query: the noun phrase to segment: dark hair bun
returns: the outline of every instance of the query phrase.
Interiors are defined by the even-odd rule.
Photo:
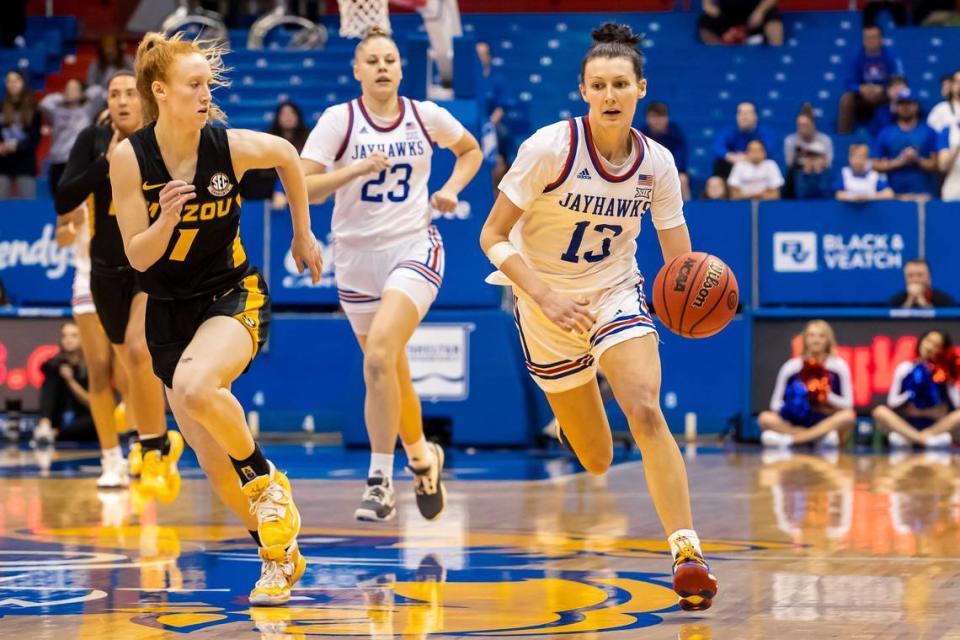
[[[635,47],[641,42],[641,36],[634,34],[629,26],[625,25],[608,22],[593,30],[591,35],[595,43],[617,43]]]

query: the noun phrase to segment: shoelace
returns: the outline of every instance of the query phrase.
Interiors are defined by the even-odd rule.
[[[257,582],[256,586],[261,587],[286,586],[287,580],[287,573],[292,573],[292,568],[289,562],[281,562],[270,560],[265,560],[263,566],[260,579]]]
[[[259,522],[279,521],[284,516],[285,512],[284,506],[289,500],[285,490],[280,485],[275,482],[271,482],[258,496],[251,501],[250,512],[258,517]]]
[[[678,553],[673,566],[677,566],[689,560],[706,567],[706,563],[696,550],[690,541],[685,537],[680,537],[677,539]]]
[[[382,485],[371,485],[364,491],[363,499],[366,500],[374,501],[381,504],[385,502],[387,497],[386,491]]]

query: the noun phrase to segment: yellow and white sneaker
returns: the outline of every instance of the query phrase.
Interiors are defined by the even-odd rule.
[[[295,541],[288,550],[277,553],[276,548],[260,547],[259,552],[262,562],[261,575],[250,594],[249,600],[252,605],[259,606],[275,606],[284,604],[289,601],[292,587],[303,575],[306,565],[306,561],[299,551],[298,546]]]
[[[170,431],[166,433],[169,441],[169,451],[165,456],[158,451],[152,450],[143,455],[140,482],[142,489],[154,495],[162,503],[167,504],[173,502],[179,493],[181,484],[181,480],[177,464],[184,450],[184,441],[180,433],[176,431]]]
[[[139,441],[133,443],[130,448],[127,458],[127,464],[130,476],[134,478],[139,478],[142,472],[143,458],[141,445]]]
[[[283,550],[294,545],[301,526],[300,514],[293,500],[290,483],[286,476],[270,462],[270,474],[257,477],[241,487],[250,504],[250,513],[256,516],[258,524],[258,534],[263,548],[272,550],[277,553],[276,549]]]

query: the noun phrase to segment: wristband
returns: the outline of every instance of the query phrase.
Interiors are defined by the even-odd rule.
[[[499,269],[504,262],[513,255],[517,255],[520,253],[510,241],[501,241],[490,247],[486,254],[489,260]]]

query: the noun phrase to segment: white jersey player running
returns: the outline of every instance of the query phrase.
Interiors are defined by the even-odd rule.
[[[516,319],[528,371],[546,394],[563,435],[587,470],[598,474],[607,471],[612,459],[612,440],[596,378],[597,365],[603,370],[642,453],[648,486],[673,554],[673,586],[683,610],[708,609],[718,586],[702,556],[693,526],[684,461],[659,407],[660,369],[657,335],[647,309],[634,254],[642,217],[651,214],[666,262],[692,248],[683,213],[679,178],[671,153],[630,127],[638,104],[646,92],[642,57],[636,47],[639,40],[628,27],[608,23],[593,32],[594,42],[582,63],[580,91],[590,110],[587,116],[542,128],[521,146],[517,159],[501,183],[500,194],[484,226],[480,240],[485,252],[514,288],[517,297]]]
[[[420,403],[411,379],[404,347],[438,295],[445,267],[443,243],[432,222],[431,205],[442,213],[454,210],[458,195],[478,170],[482,157],[477,141],[450,113],[432,102],[418,102],[399,96],[400,57],[395,44],[383,30],[371,29],[356,48],[353,70],[363,90],[360,98],[325,110],[301,151],[311,202],[321,201],[335,192],[333,221],[334,259],[339,299],[364,354],[364,376],[366,384],[365,416],[372,452],[366,489],[354,517],[370,521],[391,520],[396,514],[392,475],[398,432],[413,472],[418,509],[426,519],[438,518],[445,504],[445,492],[440,479],[444,458],[443,449],[424,440]],[[428,198],[428,186],[434,142],[458,156],[451,176],[441,189]]]

